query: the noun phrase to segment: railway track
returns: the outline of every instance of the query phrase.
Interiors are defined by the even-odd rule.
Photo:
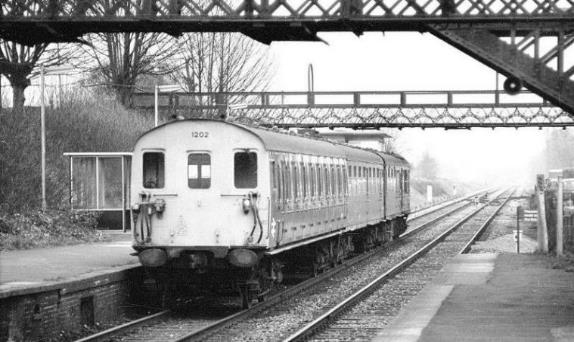
[[[478,193],[453,201],[447,205],[439,205],[435,208],[427,209],[416,218],[409,220],[410,228],[397,240],[389,245],[369,252],[345,261],[339,267],[327,271],[314,278],[303,281],[269,297],[262,303],[255,305],[250,309],[222,316],[223,315],[191,314],[185,314],[167,310],[100,332],[77,341],[85,342],[92,341],[136,341],[140,340],[153,341],[182,341],[205,340],[211,338],[215,340],[228,340],[219,333],[229,326],[256,316],[274,307],[328,279],[345,272],[352,273],[353,268],[378,254],[385,254],[385,250],[391,246],[404,244],[412,236],[435,223],[469,207],[471,203],[467,199],[474,197]]]
[[[450,228],[391,269],[320,316],[305,326],[284,339],[284,341],[370,341],[400,309],[404,302],[415,296],[436,273],[456,254],[466,253],[498,213],[511,197],[509,194],[500,205],[494,206],[488,205],[498,200],[495,199],[463,218]]]

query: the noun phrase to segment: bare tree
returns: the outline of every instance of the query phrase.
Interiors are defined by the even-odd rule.
[[[570,132],[566,130],[549,130],[547,133],[546,142],[546,146],[543,154],[546,161],[547,170],[554,169],[561,169],[574,166],[574,149],[572,148],[574,145],[574,135]]]
[[[249,38],[238,33],[189,33],[179,39],[179,52],[173,59],[182,66],[172,73],[173,80],[177,82],[185,89],[190,92],[236,92],[262,90],[266,89],[271,78],[272,66],[268,56],[267,47]]]
[[[39,65],[42,64],[47,67],[65,63],[71,56],[72,49],[62,49],[58,46],[45,43],[29,46],[23,45],[12,41],[0,40],[0,74],[4,75],[10,82],[12,88],[13,98],[13,108],[18,111],[23,109],[25,100],[24,92],[31,83],[31,78],[39,74]]]
[[[84,48],[86,55],[92,59],[92,63],[85,59],[82,63],[84,67],[101,75],[106,82],[109,88],[113,90],[119,102],[129,108],[132,103],[132,97],[138,77],[145,75],[158,75],[170,72],[170,68],[165,68],[167,60],[174,55],[176,48],[175,40],[166,34],[158,33],[106,33],[104,34],[94,34],[86,38],[91,44]]]
[[[419,176],[431,180],[435,180],[438,176],[438,164],[436,160],[427,152],[423,156],[421,160],[415,168],[415,173]]]

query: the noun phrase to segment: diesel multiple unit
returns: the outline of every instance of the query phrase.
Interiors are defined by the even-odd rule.
[[[149,131],[139,138],[133,151],[131,183],[133,245],[141,262],[169,289],[179,286],[187,289],[210,290],[232,289],[240,292],[245,306],[257,296],[260,300],[274,283],[282,282],[284,270],[297,268],[317,272],[339,262],[352,252],[359,252],[390,240],[405,231],[409,208],[409,165],[401,156],[351,146],[330,141],[216,120],[193,119],[173,121]]]

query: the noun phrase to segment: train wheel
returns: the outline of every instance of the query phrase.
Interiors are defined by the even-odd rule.
[[[250,294],[249,287],[246,285],[241,285],[239,289],[240,289],[241,305],[244,310],[248,309],[251,307],[251,303],[252,299]]]
[[[313,277],[317,277],[319,274],[320,268],[318,264],[319,263],[313,262],[312,267],[312,271]]]

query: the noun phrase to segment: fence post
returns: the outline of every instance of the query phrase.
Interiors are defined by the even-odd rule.
[[[562,177],[558,177],[557,209],[556,238],[556,253],[557,257],[563,256],[563,186]]]
[[[539,174],[537,177],[537,185],[536,189],[538,204],[538,225],[537,230],[538,250],[547,253],[548,251],[548,234],[546,222],[546,213],[544,193],[544,175]]]

